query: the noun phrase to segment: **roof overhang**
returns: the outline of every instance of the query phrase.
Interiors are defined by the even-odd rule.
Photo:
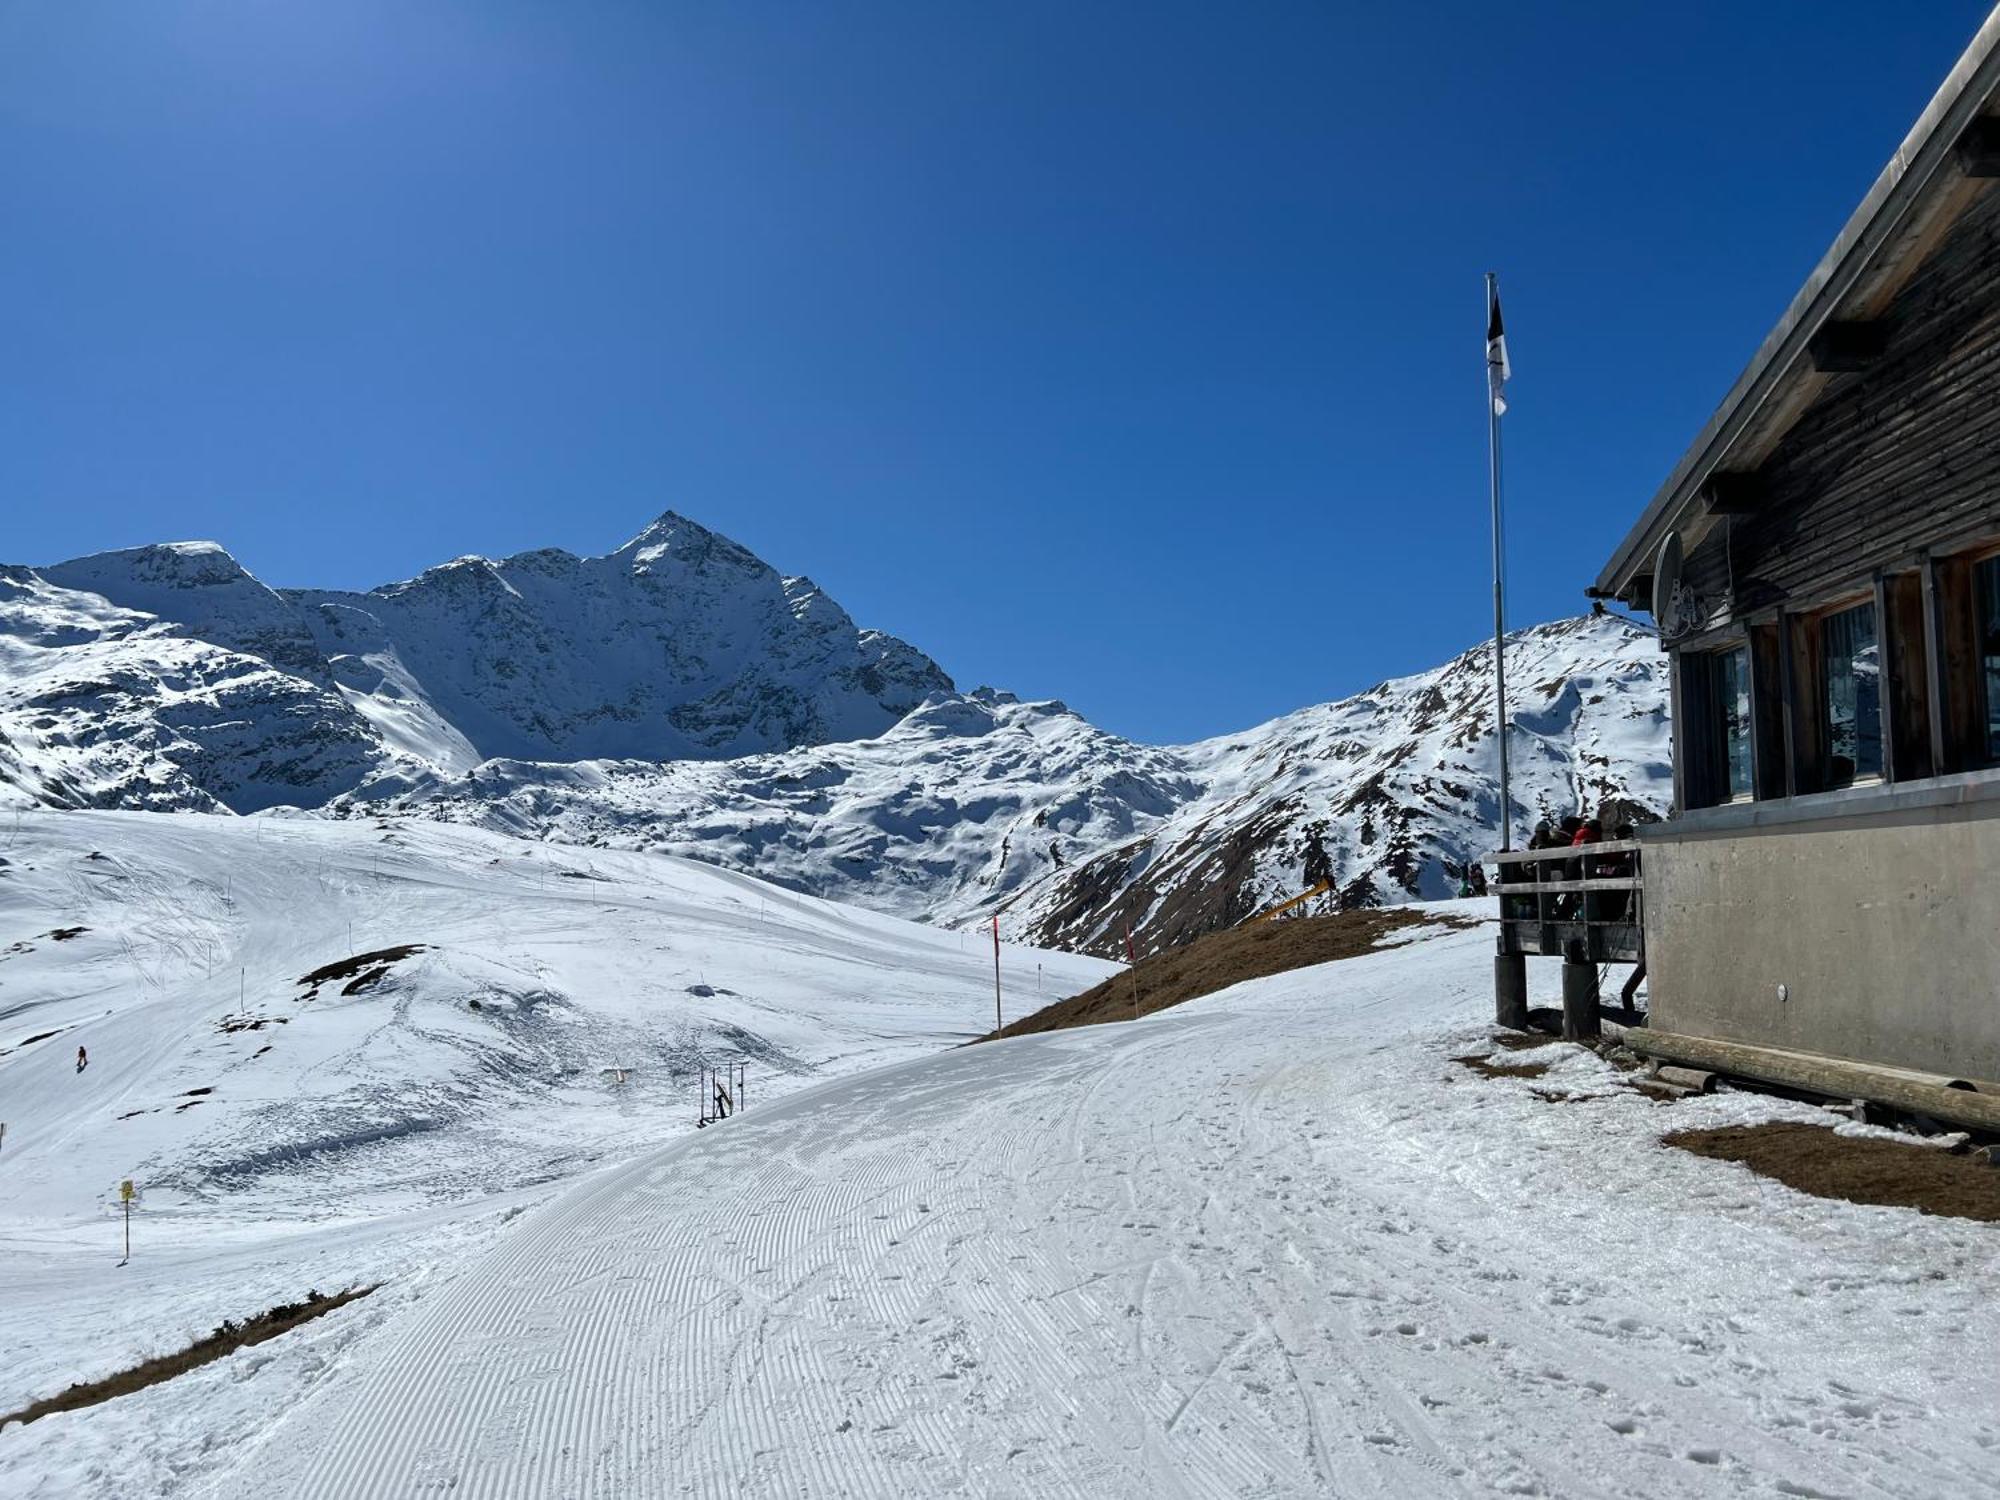
[[[1702,431],[1588,590],[1593,597],[1620,597],[1644,607],[1632,590],[1651,573],[1654,556],[1668,531],[1681,530],[1691,545],[1718,516],[1739,509],[1750,476],[1836,373],[1860,367],[1874,338],[1873,323],[1968,204],[2000,174],[2000,125],[1990,113],[2000,92],[2000,6],[1996,6],[1814,271]]]

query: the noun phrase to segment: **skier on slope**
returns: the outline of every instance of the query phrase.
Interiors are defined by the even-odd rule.
[[[77,1058],[75,1068],[76,1073],[81,1074],[88,1067],[88,1059],[85,1047],[80,1045],[77,1052]]]

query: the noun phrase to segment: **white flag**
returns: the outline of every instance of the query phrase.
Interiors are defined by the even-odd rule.
[[[1489,323],[1487,333],[1487,364],[1490,396],[1494,415],[1502,415],[1508,410],[1503,389],[1512,372],[1509,359],[1500,304],[1496,285],[1491,292],[1489,300]]]

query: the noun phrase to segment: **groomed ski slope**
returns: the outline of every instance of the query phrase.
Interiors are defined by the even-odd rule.
[[[216,1488],[224,1497],[1021,1496],[1970,1496],[2000,1492],[2000,1404],[1990,1353],[2000,1338],[2000,1279],[1992,1227],[1818,1200],[1658,1145],[1661,1130],[1771,1117],[1832,1120],[1809,1107],[1732,1094],[1661,1107],[1624,1092],[1596,1057],[1556,1046],[1544,1080],[1480,1079],[1446,1059],[1484,1034],[1491,934],[1431,928],[1404,948],[1248,984],[1144,1021],[964,1049],[827,1084],[605,1173],[521,1220],[496,1248],[357,1345],[314,1396],[268,1429]]]
[[[400,1319],[576,1179],[693,1133],[699,1068],[746,1059],[753,1111],[826,1079],[952,1047],[992,1025],[993,957],[990,942],[808,898],[684,859],[550,846],[444,825],[122,813],[0,813],[0,1413],[182,1348],[217,1326],[320,1291],[384,1282],[376,1295],[268,1344],[107,1404],[0,1431],[0,1496],[185,1495],[379,1329],[393,1343]],[[1007,945],[1002,956],[1009,1005],[1022,1009],[1096,983],[1110,964]],[[314,986],[299,981],[319,967],[403,943],[421,950]],[[120,1268],[119,1181],[138,1183],[131,1264]]]

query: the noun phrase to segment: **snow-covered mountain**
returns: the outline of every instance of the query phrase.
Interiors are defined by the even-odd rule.
[[[344,692],[396,748],[432,765],[459,771],[494,756],[563,761],[595,758],[702,759],[776,750],[876,734],[951,681],[932,660],[894,637],[862,629],[807,577],[785,577],[741,546],[670,511],[608,557],[584,558],[550,548],[499,561],[469,556],[367,594],[290,590]]]
[[[121,596],[145,597],[159,572],[183,566],[189,579],[218,578],[183,585],[195,628],[111,602],[104,594],[55,583],[51,571],[0,567],[0,802],[61,807],[115,807],[168,811],[252,811],[280,804],[318,803],[380,770],[386,758],[380,737],[333,685],[322,662],[281,666],[266,657],[215,642],[215,635],[247,642],[260,625],[256,616],[209,612],[205,591],[212,586],[258,605],[266,623],[282,617],[222,573],[244,574],[218,548],[196,545],[144,549]],[[301,638],[279,630],[269,643],[287,655]]]
[[[1329,879],[1342,906],[1442,897],[1457,887],[1453,869],[1490,846],[1497,813],[1496,745],[1490,728],[1490,645],[1436,669],[1218,739],[1173,748],[1138,745],[1096,728],[1058,702],[1026,702],[986,689],[960,694],[931,659],[897,639],[860,628],[806,578],[786,578],[738,545],[670,512],[617,552],[591,559],[549,549],[496,561],[467,557],[365,594],[269,589],[209,542],[140,547],[40,569],[0,569],[0,796],[42,805],[248,812],[289,807],[332,817],[392,811],[578,844],[679,853],[900,915],[955,926],[999,916],[1003,931],[1024,941],[1117,955],[1128,927],[1143,950],[1173,943]],[[1508,656],[1517,824],[1621,796],[1657,810],[1668,800],[1667,694],[1654,640],[1621,620],[1588,616],[1517,632]]]
[[[1118,955],[1128,923],[1142,951],[1169,945],[1331,878],[1342,906],[1451,895],[1457,866],[1491,848],[1498,801],[1489,644],[1431,672],[1382,684],[1348,700],[1303,710],[1242,733],[1182,747],[1141,746],[1099,730],[1058,702],[1025,702],[987,690],[935,698],[875,739],[720,762],[488,763],[456,777],[427,772],[402,785],[381,777],[333,802],[334,813],[392,810],[575,843],[668,851],[742,868],[818,894],[956,926],[999,915],[1003,932],[1022,940]],[[1668,726],[1662,660],[1651,636],[1612,617],[1580,617],[1511,634],[1507,662],[1514,721],[1513,790],[1518,825],[1621,797],[1658,811],[1670,797]]]
[[[316,807],[374,774],[465,770],[494,755],[565,761],[597,756],[714,757],[784,749],[877,733],[951,682],[933,661],[896,638],[860,628],[806,577],[785,577],[738,545],[669,511],[618,551],[593,559],[547,549],[499,561],[468,557],[365,594],[267,588],[215,543],[176,543],[120,550],[41,569],[0,569],[0,772],[19,800],[62,806],[254,811],[277,805]]]

